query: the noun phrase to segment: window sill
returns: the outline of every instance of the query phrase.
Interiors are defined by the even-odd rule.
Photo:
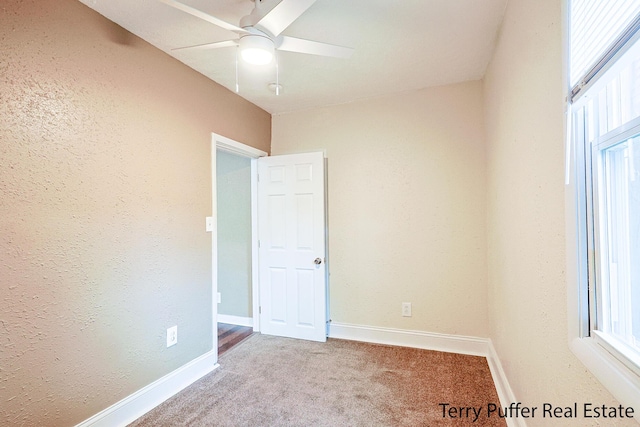
[[[608,334],[606,334],[596,330],[591,332],[594,341],[616,358],[630,370],[632,374],[636,376],[636,378],[640,378],[640,356],[637,350],[631,349],[627,344]]]
[[[636,421],[640,422],[640,377],[623,364],[600,345],[592,338],[575,338],[570,343],[570,347],[572,351],[576,356],[616,399],[624,406],[633,407]]]

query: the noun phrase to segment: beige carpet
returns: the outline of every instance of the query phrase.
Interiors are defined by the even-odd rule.
[[[325,344],[255,334],[219,358],[220,367],[136,421],[131,426],[359,426],[507,426],[503,419],[486,417],[487,404],[492,403],[500,405],[485,358],[424,350],[378,345],[331,339]],[[466,407],[482,407],[480,419],[443,417],[443,408],[440,403]]]

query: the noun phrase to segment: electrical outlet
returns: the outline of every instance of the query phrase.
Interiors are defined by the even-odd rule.
[[[177,333],[177,325],[167,329],[167,347],[173,346],[173,345],[177,344],[177,338],[178,340]]]
[[[403,302],[402,305],[402,316],[405,317],[411,317],[412,315],[412,310],[411,303],[409,302]]]

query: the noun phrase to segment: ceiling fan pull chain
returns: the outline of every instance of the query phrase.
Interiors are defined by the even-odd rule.
[[[235,92],[238,93],[239,93],[239,88],[238,69],[238,55],[239,47],[236,47],[235,64]]]
[[[276,69],[276,88],[275,92],[276,96],[279,96],[280,92],[279,75],[279,56],[277,52],[278,51],[274,52]]]

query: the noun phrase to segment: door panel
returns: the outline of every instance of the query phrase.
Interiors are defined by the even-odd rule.
[[[287,320],[287,291],[286,269],[282,268],[270,268],[270,276],[269,276],[271,287],[270,303],[271,313],[271,317],[270,321],[280,324],[285,325]]]
[[[258,184],[259,250],[261,333],[318,341],[326,341],[326,312],[327,294],[325,268],[325,217],[324,158],[322,153],[307,153],[302,154],[266,157],[258,160],[259,180]],[[319,264],[313,263],[316,259],[320,260]]]

